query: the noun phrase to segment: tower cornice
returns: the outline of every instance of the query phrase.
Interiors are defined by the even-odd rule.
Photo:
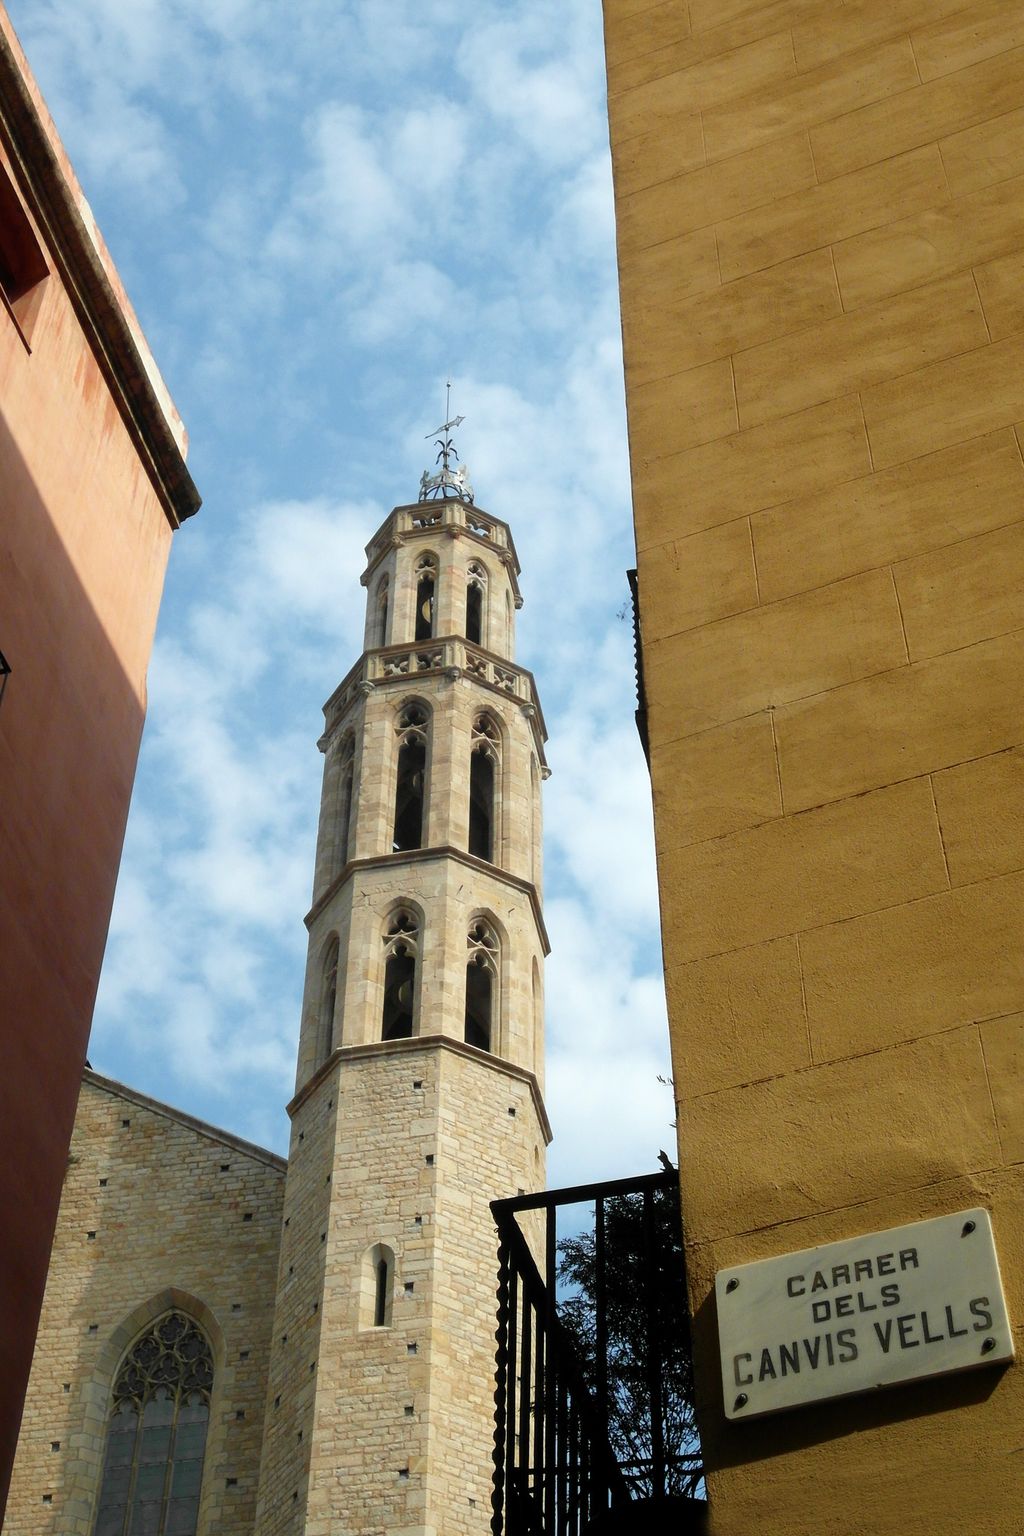
[[[521,568],[509,524],[482,509],[455,498],[440,501],[420,502],[396,506],[378,528],[365,548],[367,565],[359,580],[363,586],[368,585],[377,567],[392,549],[406,543],[443,536],[450,537],[465,537],[482,549],[494,552],[506,567],[517,609],[523,601],[518,582]]]
[[[529,1087],[546,1146],[552,1141],[553,1135],[541,1091],[535,1074],[487,1051],[448,1036],[435,1034],[336,1048],[307,1081],[286,1107],[289,1117],[293,1119],[296,1113],[339,1064],[358,1060],[445,1051],[468,1059],[492,1071],[524,1083]]]
[[[311,928],[316,919],[352,876],[361,870],[393,868],[433,861],[450,860],[476,872],[481,873],[526,895],[529,900],[545,957],[550,953],[550,945],[537,889],[534,883],[513,874],[494,864],[453,846],[447,845],[385,854],[373,857],[350,860],[317,899],[304,919],[307,929]]]
[[[545,771],[548,767],[544,750],[547,732],[533,673],[496,653],[472,644],[456,634],[418,642],[366,649],[323,706],[326,725],[320,746],[323,751],[359,691],[366,693],[377,687],[407,687],[413,680],[444,673],[454,680],[464,678],[499,696],[516,700],[529,718],[540,765]]]

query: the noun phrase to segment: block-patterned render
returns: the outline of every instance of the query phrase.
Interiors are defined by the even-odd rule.
[[[1024,202],[1020,4],[995,0],[603,0],[642,640],[700,1422],[715,1533],[925,1535],[960,1523],[986,1536],[1018,1531],[1024,1488],[1024,1387],[1019,1367],[827,1404],[750,1425],[725,1423],[711,1292],[716,1269],[977,1205],[990,1208],[1012,1320],[1024,1327],[1021,1219],[1024,811],[1024,462]]]

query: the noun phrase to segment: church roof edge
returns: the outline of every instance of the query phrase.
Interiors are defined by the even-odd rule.
[[[83,1081],[134,1104],[175,1121],[209,1139],[259,1161],[283,1174],[287,1169],[287,1160],[282,1156],[248,1141],[117,1081],[98,1073],[88,1066],[83,1072]]]

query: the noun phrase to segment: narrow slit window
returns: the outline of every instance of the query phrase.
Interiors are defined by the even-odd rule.
[[[469,929],[466,975],[465,1014],[464,1036],[466,1043],[486,1051],[491,1051],[494,1032],[499,949],[496,935],[490,925],[482,919],[478,919]]]
[[[317,1059],[319,1064],[323,1063],[335,1048],[335,1015],[337,996],[339,953],[339,941],[337,936],[333,936],[328,945],[324,959]]]
[[[348,861],[350,853],[355,761],[354,754],[354,741],[351,736],[342,744],[339,771],[335,851],[335,873],[340,872]]]
[[[372,643],[377,646],[383,646],[387,644],[389,607],[389,578],[385,575],[378,584],[376,595]]]
[[[497,769],[499,765],[500,736],[496,723],[487,715],[479,715],[473,724],[471,748],[468,844],[470,853],[489,862],[494,860]]]
[[[374,1326],[381,1327],[386,1325],[387,1317],[387,1305],[389,1290],[389,1266],[386,1257],[379,1257],[376,1266],[376,1276],[374,1318]]]
[[[384,989],[382,1017],[382,1039],[386,1041],[412,1037],[414,1030],[416,963],[418,948],[418,924],[412,913],[404,908],[392,914],[384,938],[385,954]]]

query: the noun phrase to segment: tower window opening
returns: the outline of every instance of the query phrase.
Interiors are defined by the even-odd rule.
[[[382,1019],[382,1040],[410,1038],[414,1030],[415,975],[418,940],[418,926],[414,917],[404,908],[392,915],[384,940],[386,954]]]
[[[427,747],[428,713],[424,706],[413,703],[406,706],[399,715],[396,729],[399,741],[393,839],[392,848],[396,853],[423,847],[423,833]]]
[[[372,643],[378,646],[383,646],[387,644],[389,608],[389,578],[385,574],[379,583],[376,592]]]
[[[354,739],[349,735],[342,745],[340,755],[335,846],[335,873],[340,872],[348,861],[350,848],[354,781]]]
[[[472,644],[483,645],[484,623],[484,606],[486,579],[486,573],[481,565],[474,562],[469,566],[467,584],[466,609],[466,638]]]
[[[388,1245],[378,1242],[364,1253],[359,1284],[359,1326],[364,1329],[390,1327],[392,1323],[392,1303],[395,1269],[395,1254]]]
[[[470,777],[468,845],[470,853],[491,863],[494,858],[495,793],[500,737],[497,725],[488,715],[480,715],[474,722],[472,733]]]
[[[174,1310],[159,1318],[131,1347],[115,1376],[94,1532],[94,1536],[120,1536],[125,1530],[153,1532],[155,1536],[196,1536],[214,1362],[208,1340],[192,1319]]]
[[[324,1063],[334,1048],[334,1028],[338,978],[339,950],[339,940],[335,934],[329,942],[324,958],[317,1058],[318,1064]]]
[[[469,951],[466,972],[465,1018],[464,1036],[466,1043],[487,1051],[491,1051],[498,954],[498,942],[493,930],[480,918],[470,928],[467,941]]]
[[[416,615],[414,639],[418,642],[432,638],[435,632],[435,622],[437,567],[433,556],[425,555],[416,564],[417,577]]]

